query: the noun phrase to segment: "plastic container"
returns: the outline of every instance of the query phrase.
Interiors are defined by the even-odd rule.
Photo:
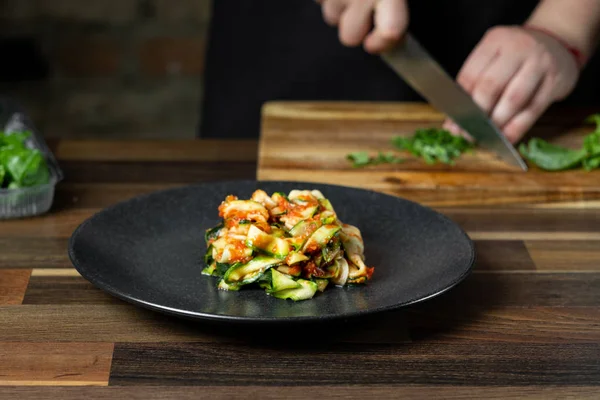
[[[50,171],[50,180],[48,184],[16,189],[0,189],[0,220],[4,219],[30,217],[46,213],[51,207],[53,203],[56,184],[63,179],[63,174],[54,156],[41,135],[35,128],[33,124],[19,105],[12,100],[0,97],[0,129],[7,134],[20,131],[28,131],[32,133],[26,143],[26,147],[39,149],[44,156]]]

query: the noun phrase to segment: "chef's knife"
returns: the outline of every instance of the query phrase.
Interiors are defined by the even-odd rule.
[[[388,52],[381,55],[382,59],[402,78],[436,108],[447,115],[458,125],[467,132],[482,146],[495,153],[506,162],[527,171],[527,166],[516,150],[477,104],[473,100],[443,69],[419,43],[412,35],[407,34],[400,45]]]

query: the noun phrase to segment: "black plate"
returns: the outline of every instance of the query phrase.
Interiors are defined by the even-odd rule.
[[[74,232],[69,244],[69,255],[78,272],[97,287],[121,299],[158,311],[189,318],[253,322],[311,321],[344,318],[398,308],[436,296],[455,286],[468,275],[474,262],[475,252],[471,240],[458,226],[439,213],[410,201],[370,191],[332,185],[292,182],[227,181],[167,190],[135,198],[108,208],[87,220]],[[297,302],[275,299],[260,289],[244,288],[236,293],[217,290],[217,278],[201,275],[202,261],[205,251],[204,230],[219,223],[217,207],[228,193],[247,199],[258,187],[270,194],[276,191],[288,192],[293,189],[317,189],[330,199],[340,219],[359,228],[364,236],[366,264],[375,267],[374,275],[367,285],[346,288],[330,287],[310,300]]]

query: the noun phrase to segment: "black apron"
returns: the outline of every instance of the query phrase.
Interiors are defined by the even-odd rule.
[[[311,0],[214,0],[204,83],[204,95],[199,136],[209,138],[257,138],[260,130],[260,110],[264,102],[274,100],[423,101],[423,99],[401,80],[376,56],[365,53],[362,47],[348,48],[339,43],[337,28],[327,26],[322,18],[320,6]],[[415,0],[409,2],[411,32],[454,78],[467,57],[488,29],[497,25],[522,24],[537,4],[538,0]],[[590,105],[598,103],[600,86],[597,76],[598,57],[594,57],[587,67],[576,90],[565,102]]]

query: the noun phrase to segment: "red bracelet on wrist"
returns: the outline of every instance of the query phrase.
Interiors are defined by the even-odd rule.
[[[572,54],[575,59],[577,64],[580,69],[588,62],[587,57],[578,49],[572,46],[563,39],[554,33],[546,29],[530,25],[524,25],[523,28],[527,30],[539,32],[551,37],[557,41],[562,45]]]

